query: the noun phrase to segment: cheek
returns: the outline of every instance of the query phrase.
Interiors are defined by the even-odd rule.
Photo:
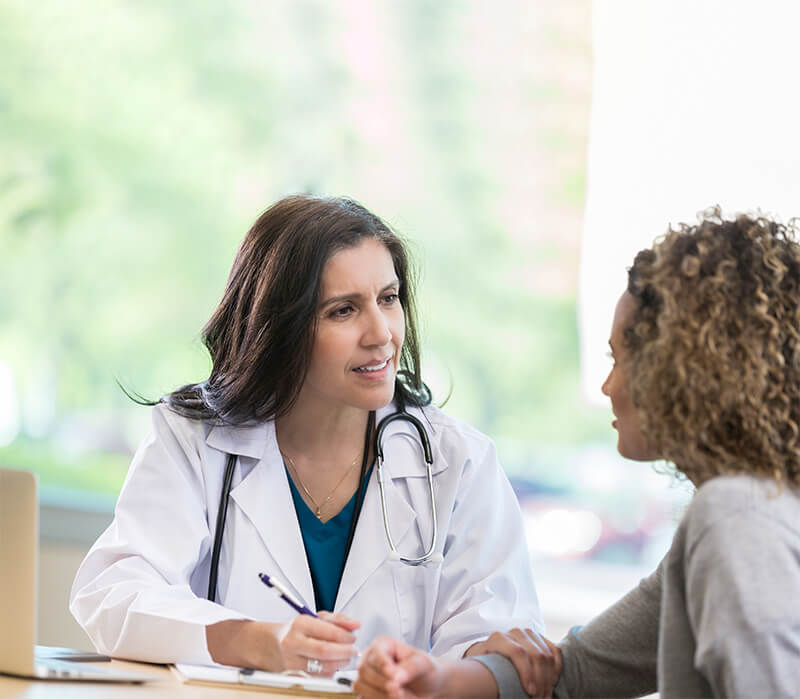
[[[397,315],[393,320],[392,325],[392,330],[393,340],[398,349],[402,347],[405,337],[405,318],[401,308]]]
[[[620,410],[628,410],[631,406],[631,400],[626,383],[619,372],[615,372],[609,387],[609,396],[613,405]]]
[[[327,333],[319,333],[315,341],[309,366],[309,374],[324,372],[340,358],[341,352],[341,340],[336,333]]]

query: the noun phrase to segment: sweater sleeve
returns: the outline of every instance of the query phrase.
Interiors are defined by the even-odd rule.
[[[583,627],[574,627],[559,644],[563,655],[563,671],[553,694],[559,699],[573,699],[579,697],[633,697],[655,692],[657,688],[657,661],[663,561],[658,569],[622,598]]]
[[[519,676],[512,662],[506,657],[500,654],[494,653],[490,654],[472,657],[468,659],[477,661],[483,664],[492,674],[498,687],[498,695],[499,699],[526,699],[528,696],[521,684]]]
[[[745,696],[796,697],[800,692],[800,609],[796,601],[800,598],[800,576],[797,569],[800,550],[797,540],[797,530],[773,518],[768,511],[743,508],[733,516],[719,519],[701,531],[699,536],[689,543],[685,554],[686,594],[689,618],[696,641],[694,665],[711,687],[714,696]]]

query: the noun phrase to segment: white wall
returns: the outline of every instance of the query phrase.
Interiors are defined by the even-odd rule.
[[[40,531],[39,552],[37,634],[37,644],[72,647],[87,650],[93,649],[91,641],[71,615],[68,608],[71,585],[80,564],[91,545],[112,520],[110,503],[95,503],[82,508],[60,500],[61,504],[54,504],[46,499],[40,506],[39,527]]]
[[[87,650],[94,648],[90,640],[69,612],[68,607],[70,588],[78,567],[89,547],[57,541],[40,539],[37,643],[44,645],[66,646]]]

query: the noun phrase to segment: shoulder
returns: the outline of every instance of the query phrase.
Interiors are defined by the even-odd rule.
[[[430,405],[420,408],[412,408],[408,410],[424,422],[423,424],[429,425],[434,433],[438,434],[443,439],[447,438],[472,442],[490,444],[492,440],[475,427],[457,418],[450,416],[437,406]]]
[[[229,454],[234,454],[256,458],[262,457],[270,441],[274,441],[274,421],[256,422],[237,425],[228,425],[212,420],[195,419],[181,415],[164,404],[158,404],[153,409],[152,419],[155,438],[173,439],[179,442],[186,453],[201,453],[208,449]]]
[[[489,437],[473,426],[461,420],[449,415],[436,406],[427,406],[410,410],[419,419],[429,432],[433,449],[438,449],[447,460],[483,460],[489,455],[495,455],[495,444]]]
[[[208,421],[189,418],[176,412],[164,403],[159,403],[152,407],[151,416],[151,422],[153,429],[158,436],[169,432],[177,438],[204,441],[213,428],[213,424]]]
[[[756,511],[769,508],[769,504],[781,495],[781,491],[777,483],[772,480],[745,475],[719,476],[704,483],[698,488],[687,510],[686,518],[702,525],[733,515],[742,515],[749,511]]]
[[[697,490],[678,529],[683,530],[689,545],[700,540],[710,532],[714,532],[715,539],[736,538],[759,532],[761,527],[775,525],[789,528],[796,531],[800,522],[800,492],[792,488],[780,487],[774,480],[744,475],[716,477],[701,485]]]

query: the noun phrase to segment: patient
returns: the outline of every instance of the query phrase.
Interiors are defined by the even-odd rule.
[[[680,226],[637,255],[629,272],[628,286],[617,303],[610,338],[614,365],[602,388],[611,401],[620,455],[636,461],[666,460],[695,485],[696,492],[658,569],[625,597],[583,627],[575,627],[557,647],[531,630],[514,629],[471,647],[469,655],[490,654],[474,660],[445,663],[387,637],[377,640],[364,656],[355,690],[364,697],[502,696],[623,697],[659,692],[662,698],[713,696],[800,696],[800,474],[800,256],[796,224],[783,225],[763,216],[742,216],[726,221],[715,208],[693,226]]]

